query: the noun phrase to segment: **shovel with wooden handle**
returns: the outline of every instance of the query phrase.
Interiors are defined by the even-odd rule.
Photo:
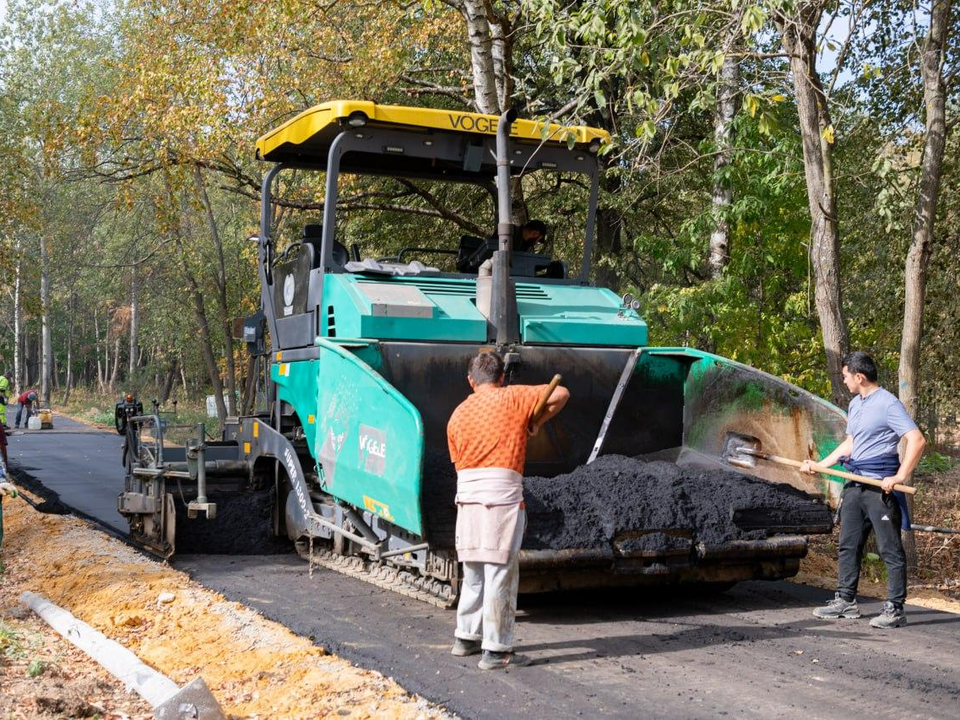
[[[550,382],[545,389],[537,405],[531,418],[529,427],[531,430],[544,411],[551,395],[562,380],[561,374],[555,374]]]
[[[760,441],[755,437],[738,433],[728,433],[725,443],[722,459],[733,465],[746,468],[752,468],[756,466],[756,458],[779,464],[798,468],[802,467],[803,463],[792,459],[760,451]],[[814,464],[812,468],[815,472],[846,479],[877,487],[882,487],[882,481],[878,479],[867,477],[844,471],[835,470]],[[909,486],[898,484],[892,489],[912,495],[916,493],[916,488]]]

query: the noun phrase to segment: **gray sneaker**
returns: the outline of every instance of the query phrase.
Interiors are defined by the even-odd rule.
[[[861,614],[856,600],[850,601],[843,599],[839,593],[836,593],[834,599],[824,606],[813,609],[813,615],[818,618],[831,620],[843,618],[852,619],[860,618]]]
[[[497,652],[484,650],[481,659],[478,664],[479,668],[484,670],[503,669],[510,667],[522,667],[530,664],[531,660],[529,657],[511,652]]]
[[[451,651],[451,654],[458,657],[464,657],[477,654],[481,652],[481,640],[467,640],[459,638],[455,638],[455,642]]]
[[[907,620],[902,605],[899,606],[891,601],[885,601],[882,609],[881,614],[871,619],[870,626],[876,628],[884,629],[900,627],[907,624]]]

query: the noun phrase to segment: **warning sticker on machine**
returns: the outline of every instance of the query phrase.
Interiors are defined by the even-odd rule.
[[[386,433],[379,429],[360,424],[359,429],[359,466],[367,472],[382,476],[385,472],[386,454],[387,450]]]

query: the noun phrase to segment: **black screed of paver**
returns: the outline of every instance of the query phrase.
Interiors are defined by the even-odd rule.
[[[455,538],[456,508],[455,502],[457,479],[455,470],[448,453],[444,451],[427,451],[424,456],[424,466],[421,492],[423,517],[428,540],[437,548],[453,548]]]
[[[273,533],[273,508],[275,491],[272,489],[229,493],[212,491],[207,500],[216,504],[216,518],[207,520],[202,513],[192,519],[188,518],[186,506],[175,488],[173,493],[176,512],[176,553],[181,554],[195,554],[260,555],[292,552],[293,546],[286,537],[276,537]]]

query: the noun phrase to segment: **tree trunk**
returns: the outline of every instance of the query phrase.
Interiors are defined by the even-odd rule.
[[[41,280],[40,290],[41,300],[41,354],[40,391],[40,398],[43,406],[50,406],[52,363],[52,345],[50,309],[50,272],[47,242],[42,232],[39,239]]]
[[[175,221],[172,225],[173,238],[177,246],[181,273],[189,288],[189,294],[192,300],[200,338],[200,346],[214,395],[219,420],[222,428],[227,414],[223,396],[223,383],[220,375],[212,345],[210,328],[200,283],[190,269],[183,237],[183,218],[175,198],[169,177],[165,176],[166,186],[171,212],[175,214]]]
[[[240,411],[241,415],[248,415],[252,413],[256,398],[256,390],[259,378],[259,358],[253,354],[249,354],[246,363],[246,377],[244,385],[244,392]]]
[[[466,24],[469,45],[474,94],[474,106],[479,113],[498,115],[511,107],[515,87],[512,58],[514,26],[506,10],[498,15],[494,5],[487,0],[445,0],[460,12]],[[512,215],[509,221],[520,226],[530,220],[521,182],[518,177],[511,181]]]
[[[171,362],[168,370],[165,376],[160,392],[159,401],[161,405],[165,404],[170,398],[175,381],[179,372],[180,363],[178,358],[174,358]]]
[[[107,310],[105,320],[105,329],[103,351],[104,357],[102,386],[105,390],[109,388],[109,374],[111,365],[110,358],[110,321],[109,312]]]
[[[515,86],[514,77],[514,68],[512,60],[512,46],[513,28],[506,13],[497,16],[492,13],[493,4],[484,4],[488,11],[488,21],[492,43],[492,60],[494,76],[497,92],[498,105],[501,112],[511,107]]]
[[[71,393],[73,381],[72,365],[73,361],[72,351],[73,343],[75,319],[76,294],[71,292],[70,309],[70,318],[68,328],[66,363],[66,375],[64,385],[64,391],[60,404],[65,405],[68,401]]]
[[[619,266],[623,256],[623,210],[615,204],[610,205],[620,192],[622,187],[622,176],[609,157],[600,158],[600,194],[596,217],[595,246],[591,260],[592,275],[598,285],[611,288],[616,292],[621,291]],[[587,121],[590,125],[606,130],[615,136],[619,133],[617,116],[608,105],[599,107],[588,115]],[[607,98],[619,97],[625,92],[620,81],[609,79],[604,83],[603,90]]]
[[[138,368],[139,354],[138,338],[139,328],[139,309],[137,279],[138,275],[136,263],[131,267],[130,300],[130,326],[129,349],[128,374],[128,380],[134,379]]]
[[[236,374],[231,317],[228,305],[227,288],[227,272],[222,243],[212,206],[199,168],[195,168],[194,177],[205,213],[207,223],[216,252],[217,262],[215,280],[221,328],[224,344],[224,355],[226,371],[226,384],[228,408],[229,414],[235,416],[237,412],[236,403]]]
[[[28,329],[24,334],[23,340],[24,344],[24,390],[32,387],[34,383],[35,357],[35,346],[29,333]]]
[[[489,114],[498,114],[502,112],[496,74],[494,54],[494,39],[487,13],[487,6],[484,0],[462,0],[457,6],[463,17],[467,27],[470,52],[475,104],[478,112]],[[497,51],[498,55],[503,55],[504,49],[501,44]],[[499,63],[503,66],[502,56]]]
[[[22,345],[21,306],[21,290],[22,258],[20,252],[20,240],[18,236],[15,245],[16,260],[14,286],[14,365],[13,388],[15,394],[19,395],[21,391],[22,373],[22,358],[21,349]]]
[[[108,387],[111,393],[115,392],[116,384],[118,376],[118,372],[120,363],[121,334],[118,329],[114,339],[114,348],[113,363],[108,384]]]
[[[22,387],[21,392],[25,390],[30,386],[31,378],[31,346],[29,330],[25,329],[22,335],[23,373]]]
[[[849,397],[842,380],[842,360],[849,347],[848,327],[843,313],[840,280],[839,241],[832,157],[833,130],[826,99],[816,67],[816,33],[822,17],[823,5],[820,1],[801,4],[792,18],[777,14],[775,21],[780,31],[782,46],[789,56],[799,118],[809,208],[811,217],[810,254],[815,286],[815,302],[820,323],[831,386],[831,402],[845,408]]]
[[[931,12],[931,24],[923,45],[921,60],[921,71],[924,93],[926,135],[921,165],[921,176],[915,208],[911,242],[905,265],[905,280],[904,315],[899,367],[899,398],[911,416],[916,420],[919,410],[919,371],[924,309],[929,266],[934,240],[934,228],[940,191],[942,164],[946,143],[945,84],[942,71],[951,10],[951,0],[934,0]],[[904,543],[909,570],[917,567],[916,545],[912,530],[904,533]],[[908,510],[913,511],[913,497],[908,495]]]
[[[733,199],[733,192],[729,180],[725,175],[732,162],[732,125],[737,109],[740,79],[739,60],[732,52],[734,43],[732,38],[726,45],[726,53],[721,71],[717,94],[717,106],[715,114],[714,131],[715,149],[717,153],[714,165],[714,174],[711,212],[714,224],[709,243],[709,266],[711,277],[718,279],[729,262],[729,224],[726,216]],[[737,27],[731,33],[737,33]]]
[[[934,228],[940,190],[942,163],[946,144],[945,85],[942,73],[946,37],[948,32],[952,0],[934,0],[931,15],[931,25],[924,42],[921,58],[921,69],[924,92],[926,134],[921,166],[921,175],[913,219],[912,238],[905,264],[905,280],[904,315],[899,367],[899,398],[911,416],[916,418],[919,410],[919,370],[924,308],[929,265],[934,243]]]
[[[94,326],[96,355],[97,361],[97,381],[100,392],[104,392],[105,386],[104,363],[102,362],[99,350],[100,341],[99,330],[99,321],[97,312],[94,310]]]
[[[593,273],[598,285],[611,288],[616,292],[620,292],[620,278],[616,265],[602,261],[606,258],[616,259],[621,257],[623,218],[622,211],[616,207],[598,207],[596,219],[596,249],[594,253]],[[604,173],[600,179],[601,187],[608,198],[618,192],[621,186],[620,176],[613,173]]]
[[[42,380],[43,368],[43,328],[41,323],[41,331],[37,337],[37,342],[34,356],[35,360],[34,364],[36,373],[36,380],[35,384],[39,384]],[[42,395],[40,399],[42,402]]]

